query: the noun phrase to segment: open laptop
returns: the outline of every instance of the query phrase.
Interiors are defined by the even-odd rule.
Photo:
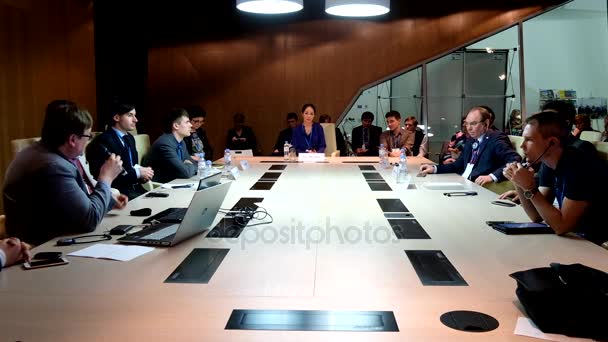
[[[188,208],[168,208],[143,220],[143,224],[156,223],[181,223],[185,215]],[[198,191],[220,184],[221,172],[216,173],[200,179],[197,190]]]
[[[181,223],[157,223],[148,228],[132,234],[127,235],[117,240],[118,242],[126,244],[172,246],[195,235],[200,234],[211,226],[229,189],[231,182],[227,182],[206,188],[196,192],[189,205],[186,213]]]

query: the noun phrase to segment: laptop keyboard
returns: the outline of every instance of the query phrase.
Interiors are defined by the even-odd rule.
[[[144,239],[160,240],[165,238],[176,233],[178,226],[179,225],[175,224],[159,230],[155,232],[142,237]]]

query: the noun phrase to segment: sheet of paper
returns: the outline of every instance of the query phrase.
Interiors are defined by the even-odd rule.
[[[465,170],[462,175],[463,178],[468,179],[471,173],[474,166],[474,164],[472,164],[468,163]]]
[[[198,184],[194,183],[190,182],[191,183],[166,183],[161,185],[161,188],[171,189],[178,188],[186,187],[189,188],[196,186]]]
[[[552,334],[543,333],[533,322],[532,320],[526,317],[518,317],[517,323],[515,329],[514,334],[519,335],[552,341],[565,342],[592,342],[592,339],[579,338],[569,337],[564,335]]]
[[[151,247],[119,245],[113,244],[97,244],[68,254],[68,256],[86,257],[110,259],[121,261],[129,261],[155,249]]]

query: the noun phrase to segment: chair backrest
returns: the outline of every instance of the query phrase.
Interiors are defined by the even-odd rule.
[[[597,150],[599,155],[605,160],[608,160],[608,142],[604,142],[596,141],[598,142],[594,142],[594,144]]]
[[[34,143],[35,142],[40,140],[40,137],[32,137],[34,138],[18,139],[12,140],[11,143],[12,148],[13,152],[13,158],[19,152],[28,146]]]
[[[521,136],[508,135],[509,139],[515,150],[520,156],[522,158],[524,158],[524,152],[522,148],[521,147],[522,142],[523,144],[524,138]]]
[[[326,145],[325,154],[327,156],[331,156],[333,152],[337,150],[337,143],[335,131],[335,124],[333,123],[320,123],[323,128]]]
[[[3,239],[7,237],[6,234],[6,228],[5,224],[6,216],[4,215],[0,215],[0,239]]]
[[[135,142],[138,155],[138,164],[142,164],[142,159],[148,152],[150,148],[150,140],[149,135],[145,134],[136,134],[138,135],[134,135]]]
[[[582,131],[580,135],[580,139],[583,140],[591,142],[597,142],[601,141],[601,139],[602,133],[598,131]]]
[[[231,156],[232,157],[236,156],[239,157],[253,157],[253,151],[252,149],[248,149],[246,150],[230,150]]]

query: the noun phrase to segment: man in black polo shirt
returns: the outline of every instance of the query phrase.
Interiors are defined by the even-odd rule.
[[[588,142],[580,140],[569,135],[569,128],[565,120],[553,112],[546,111],[536,114],[529,118],[523,132],[524,141],[522,147],[529,160],[542,163],[539,172],[539,188],[536,187],[532,168],[525,168],[519,163],[509,163],[504,170],[504,174],[515,186],[523,207],[531,220],[538,222],[543,220],[559,235],[571,232],[575,232],[598,245],[608,240],[608,229],[602,224],[604,216],[603,212],[608,206],[608,177],[608,165],[599,156],[593,145]],[[559,208],[552,206],[556,198]]]

